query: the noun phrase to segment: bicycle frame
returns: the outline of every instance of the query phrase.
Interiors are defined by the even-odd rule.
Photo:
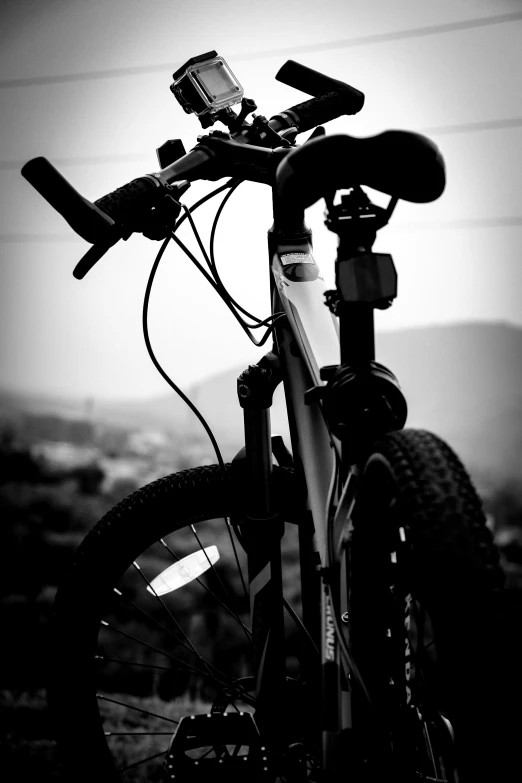
[[[327,287],[313,258],[310,231],[309,236],[292,241],[275,237],[270,240],[273,312],[282,311],[286,314],[286,323],[275,330],[278,354],[285,370],[283,376],[294,458],[300,460],[306,480],[309,506],[312,514],[318,549],[322,566],[326,567],[326,523],[325,516],[328,493],[333,467],[332,437],[327,428],[318,403],[306,404],[304,396],[308,389],[321,383],[319,372],[321,367],[340,363],[339,335],[337,324],[325,305],[324,292]]]
[[[272,314],[284,312],[286,317],[275,325],[275,344],[284,384],[294,464],[300,466],[306,480],[308,514],[312,521],[304,517],[299,527],[299,538],[304,624],[320,648],[322,679],[322,712],[323,760],[331,762],[330,747],[341,729],[351,726],[351,708],[348,688],[349,672],[342,667],[331,602],[326,584],[321,581],[319,602],[319,567],[328,567],[327,506],[335,471],[334,450],[340,455],[340,442],[329,432],[319,402],[305,403],[305,391],[321,384],[320,368],[341,363],[338,321],[325,306],[324,293],[327,286],[312,255],[311,231],[305,230],[286,236],[270,231],[268,240],[271,272]],[[285,686],[284,658],[281,653],[284,643],[281,568],[280,528],[275,527],[268,499],[261,503],[262,487],[270,487],[271,462],[270,421],[269,408],[255,412],[245,410],[245,452],[253,492],[258,501],[253,516],[258,526],[255,532],[256,552],[249,552],[249,572],[252,625],[258,649],[257,664],[257,699],[256,718],[276,744],[282,734],[284,713],[278,718],[271,708]]]
[[[320,371],[322,367],[340,364],[340,347],[338,323],[326,306],[324,296],[327,286],[313,257],[310,231],[309,236],[288,240],[275,236],[269,241],[273,287],[273,313],[278,307],[286,313],[286,322],[276,330],[278,354],[285,370],[283,374],[294,461],[300,461],[306,481],[309,507],[313,521],[315,543],[322,568],[328,568],[327,509],[331,483],[335,475],[334,448],[340,454],[340,445],[329,431],[318,402],[305,403],[305,391],[321,384]],[[351,712],[348,689],[342,689],[341,663],[330,596],[325,584],[320,582],[320,634],[322,706],[321,725],[322,734],[323,770],[328,770],[333,754],[329,751],[340,730],[351,724]],[[301,581],[311,577],[301,570]],[[345,672],[345,684],[349,675]]]

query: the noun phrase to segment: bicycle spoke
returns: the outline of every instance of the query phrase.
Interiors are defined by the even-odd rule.
[[[136,561],[133,561],[133,565],[147,585],[149,587],[152,594],[160,603],[182,635],[186,640],[192,651],[197,658],[202,661],[202,662],[211,674],[211,668],[218,672],[222,677],[226,676],[220,672],[213,665],[208,663],[200,654],[196,649],[173,615],[169,608],[166,605],[163,600],[156,592]]]
[[[216,675],[209,672],[205,672],[200,670],[165,651],[160,649],[141,639],[132,635],[127,632],[112,625],[106,621],[102,619],[101,624],[141,645],[145,646],[177,663],[181,670],[196,674],[203,677],[209,678],[214,682],[224,687],[233,687],[233,684],[229,681],[220,680]],[[240,692],[245,701],[249,701],[248,695],[240,685],[239,687]],[[197,658],[205,663],[203,659]],[[221,676],[226,678],[226,674]]]
[[[104,733],[106,737],[113,736],[172,736],[172,732],[148,732],[144,731],[130,732],[121,732],[105,731]]]
[[[248,595],[243,577],[242,571],[233,539],[231,531],[231,527],[228,518],[225,518],[225,523],[226,523],[237,566],[246,599]],[[201,549],[204,550],[200,540],[195,529],[194,525],[190,525],[191,529]],[[223,588],[224,592],[228,595],[228,592],[223,584],[221,579],[215,570],[213,565],[211,563],[210,565]]]
[[[96,655],[93,657],[97,660],[110,662],[117,663],[123,665],[143,667],[157,669],[165,671],[172,673],[172,669],[170,667],[147,663],[131,661],[127,661],[102,655]]]
[[[131,704],[117,700],[113,698],[97,693],[96,696],[97,699],[113,703],[141,713],[145,714],[149,716],[158,718],[167,722],[173,723],[177,725],[179,724],[179,721],[166,717],[142,708],[137,707]]]
[[[122,635],[159,653],[167,657],[172,660],[183,668],[183,670],[203,676],[208,676],[222,685],[226,685],[227,683],[219,681],[216,676],[202,671],[187,663],[167,652],[158,648],[139,638],[110,624],[102,619],[101,624],[109,628],[113,631]]]
[[[133,602],[125,597],[117,588],[113,588],[113,590],[123,601],[131,606],[150,620],[179,644],[193,654],[207,666],[207,662],[197,652],[193,646],[190,647],[182,641],[177,638],[172,632],[156,620],[144,610]],[[112,626],[108,626],[115,630],[119,631],[120,630]],[[209,676],[214,676],[209,671]],[[121,633],[125,633],[126,632],[120,631]]]
[[[304,625],[304,624],[297,614],[288,602],[286,598],[283,597],[283,604],[285,608],[288,612],[291,617],[306,637],[310,643],[313,647],[316,654],[320,656],[320,652],[316,644],[312,638],[309,632]]]
[[[231,609],[222,599],[198,577],[194,580],[203,587],[208,594],[209,594],[240,624],[248,638],[249,642],[252,643],[252,633],[245,625],[238,614]],[[162,538],[160,541],[173,557],[179,562],[181,559]],[[211,569],[215,572],[218,579],[222,585],[224,587],[223,583],[214,568],[214,564],[210,563],[210,559],[209,561]]]
[[[124,767],[118,769],[119,772],[125,772],[130,769],[152,760],[161,756],[163,756],[167,753],[167,750],[162,751],[153,755],[140,760]]]
[[[228,517],[225,520],[227,527],[231,543],[239,573],[245,597],[249,601],[249,594],[246,587],[241,566],[240,566],[236,548],[232,533],[232,526]]]
[[[178,672],[173,671],[172,668],[155,664],[144,663],[140,662],[130,661],[99,655],[94,655],[95,660],[117,663],[121,665],[142,667],[160,670],[167,672],[173,675]],[[215,678],[211,677],[208,673],[202,672],[191,667],[187,664],[183,670],[192,673],[196,673],[205,678],[210,679],[215,683]],[[255,705],[255,700],[240,686],[239,690],[240,690],[241,699],[251,705]],[[239,711],[234,703],[231,704],[237,711]]]
[[[143,572],[136,560],[132,564],[146,584],[152,594],[160,603],[182,635],[186,640],[188,644],[197,657],[201,657],[197,652],[194,646],[175,618],[170,610],[166,605],[161,597],[157,593],[153,587],[152,587],[150,582]]]
[[[113,587],[113,591],[126,603],[131,606],[137,611],[143,615],[158,627],[171,638],[175,640],[178,644],[199,658],[201,658],[194,649],[184,642],[182,641],[171,631],[154,618],[143,609],[129,599],[127,599],[119,589]]]

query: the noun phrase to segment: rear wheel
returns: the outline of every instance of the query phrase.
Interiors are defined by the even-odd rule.
[[[165,477],[129,496],[103,518],[80,546],[69,579],[57,593],[54,624],[55,668],[48,694],[61,746],[76,781],[156,781],[179,778],[189,762],[189,778],[208,769],[209,778],[221,769],[228,780],[253,776],[248,714],[255,711],[255,690],[245,555],[226,526],[226,518],[241,511],[241,501],[231,480],[229,467],[208,466]],[[288,693],[280,695],[290,712],[301,714],[306,701],[299,663],[300,643],[295,623],[288,629],[286,650]],[[169,746],[181,719],[190,714],[211,714],[214,723],[199,722],[208,741],[203,746],[191,737],[182,748]],[[280,511],[289,518],[296,510],[296,483],[292,470],[274,469],[275,495],[281,498]],[[285,595],[292,604],[298,604],[298,566],[294,543],[283,549]],[[289,714],[287,743],[301,748],[308,741]],[[222,731],[220,717],[230,713],[248,717],[230,722],[238,726],[237,740]],[[292,769],[313,770],[315,759],[308,746],[295,763],[284,761]],[[222,738],[209,745],[208,735]],[[283,773],[269,779],[287,780]],[[216,731],[204,730],[205,726],[217,726]],[[165,583],[171,591],[160,594]]]
[[[429,432],[407,430],[391,433],[374,446],[366,462],[353,515],[353,532],[350,549],[349,611],[348,625],[352,649],[370,694],[374,715],[362,695],[354,693],[354,730],[361,726],[359,762],[363,780],[382,780],[393,772],[397,779],[475,783],[496,770],[496,754],[492,743],[498,703],[495,675],[499,651],[495,649],[496,603],[504,578],[480,502],[468,476],[458,458],[444,442]]]

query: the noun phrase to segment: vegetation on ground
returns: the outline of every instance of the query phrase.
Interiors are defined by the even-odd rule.
[[[26,430],[18,433],[12,426],[0,434],[0,530],[2,550],[6,554],[0,574],[0,618],[4,641],[0,648],[0,722],[5,732],[0,738],[3,778],[7,782],[66,783],[54,740],[52,722],[45,699],[49,659],[49,624],[55,592],[67,573],[77,546],[102,515],[124,496],[141,484],[139,478],[107,484],[103,464],[104,450],[98,449],[101,458],[82,465],[63,466],[59,469],[37,456]],[[522,585],[522,480],[491,487],[483,500],[499,545],[510,588],[517,592]],[[171,716],[208,711],[208,704],[193,696],[189,701],[182,695],[168,696],[158,679],[148,678],[138,688],[117,684],[126,699],[153,712],[166,710]],[[285,585],[287,597],[295,604],[300,601],[295,589],[298,565],[295,553],[296,530],[289,530],[283,549],[289,575]],[[169,737],[152,737],[144,735],[133,744],[132,753],[138,758],[163,750]],[[128,724],[129,712],[106,702],[103,707],[107,717],[106,730],[123,731]],[[143,566],[153,574],[162,570],[164,552],[157,551],[147,556]],[[114,737],[122,766],[132,763],[127,744]],[[135,711],[132,729],[151,730],[151,719]],[[194,452],[193,443],[191,455],[178,453],[172,471],[190,465]],[[181,537],[176,543],[181,556],[191,551],[191,542]],[[229,650],[226,645],[227,625],[222,623],[223,651],[241,657],[241,649]],[[196,608],[188,603],[177,607],[181,616],[194,614]],[[116,443],[123,449],[125,443],[112,437],[110,458],[114,458]],[[229,545],[224,538],[211,541],[225,552]],[[240,590],[232,575],[223,573],[233,590]],[[139,768],[130,780],[143,780],[143,771]]]

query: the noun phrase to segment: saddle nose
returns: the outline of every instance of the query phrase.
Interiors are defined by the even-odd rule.
[[[436,200],[445,189],[445,167],[443,158],[437,146],[427,137],[409,131],[391,130],[372,137],[356,138],[343,134],[319,137],[290,152],[278,166],[276,174],[277,189],[285,203],[293,202],[297,207],[306,208],[333,190],[350,188],[356,185],[366,185],[387,194],[410,202],[425,203]]]

